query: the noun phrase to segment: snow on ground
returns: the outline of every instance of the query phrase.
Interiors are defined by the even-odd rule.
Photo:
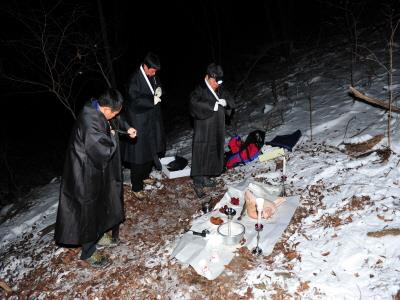
[[[275,297],[311,299],[393,299],[400,291],[400,142],[399,118],[398,114],[393,115],[391,137],[393,151],[389,157],[383,155],[387,142],[386,130],[388,114],[383,110],[352,99],[348,94],[348,74],[342,67],[348,60],[344,52],[336,48],[334,52],[319,49],[299,59],[297,64],[281,80],[287,82],[289,88],[283,124],[267,132],[266,140],[270,140],[277,135],[291,133],[300,128],[303,134],[301,141],[294,151],[287,154],[288,193],[301,195],[301,202],[295,222],[290,225],[272,255],[252,258],[253,268],[243,271],[241,279],[231,284],[232,292],[242,298],[268,299]],[[12,246],[28,236],[39,238],[39,248],[30,253],[40,253],[40,247],[47,250],[52,242],[51,235],[46,235],[55,220],[59,183],[55,182],[37,190],[35,200],[29,209],[2,224],[0,228],[1,280],[17,289],[19,281],[23,280],[31,270],[30,257],[26,257],[20,248],[18,256],[13,256]],[[175,242],[182,232],[178,231],[164,244],[158,245],[159,250],[140,253],[149,268],[161,266],[156,274],[149,274],[162,282],[165,295],[158,298],[189,299],[195,291],[191,284],[180,284],[180,277],[167,268],[179,263],[169,258]],[[252,129],[265,129],[267,120],[273,112],[271,90],[262,77],[252,85],[258,91],[257,98],[247,98],[246,93],[241,94],[242,101],[236,116],[236,126],[233,130],[243,137]],[[237,183],[249,176],[269,184],[278,185],[281,173],[273,160],[263,163],[256,161],[244,166],[238,167],[220,176],[226,185]],[[379,74],[366,86],[365,77],[360,70],[356,86],[376,98],[386,99],[387,85],[385,74]],[[183,128],[181,135],[176,138],[167,154],[174,155],[177,151],[190,159],[191,131]],[[365,155],[346,154],[345,145],[365,143],[379,134],[386,135]],[[305,81],[312,90],[312,130],[310,126],[309,90],[300,85]],[[43,259],[50,260],[64,251],[60,249],[45,252]],[[122,254],[131,259],[129,245],[124,245]],[[310,64],[308,57],[313,57],[319,64]],[[210,297],[205,289],[202,294],[205,299]],[[152,188],[160,190],[166,187],[161,185]],[[192,214],[191,219],[199,216],[197,212]],[[227,270],[227,276],[231,276],[233,270]],[[50,295],[37,291],[36,295]],[[68,287],[59,287],[67,293]],[[69,275],[60,273],[59,278]],[[376,66],[377,73],[382,71]]]

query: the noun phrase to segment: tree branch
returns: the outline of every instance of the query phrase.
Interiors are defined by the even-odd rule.
[[[351,93],[357,98],[363,100],[368,103],[371,104],[372,104],[385,109],[385,110],[389,110],[389,105],[391,104],[384,102],[386,101],[370,97],[363,94],[354,88],[355,87],[350,86],[350,93]],[[400,113],[400,108],[397,107],[392,105],[391,107],[391,111],[393,112]]]

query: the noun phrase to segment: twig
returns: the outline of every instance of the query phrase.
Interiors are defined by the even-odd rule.
[[[234,97],[236,97],[242,86],[247,80],[249,77],[251,73],[261,59],[265,56],[268,51],[277,47],[283,44],[287,43],[287,41],[281,41],[283,42],[275,43],[265,48],[259,56],[255,59],[253,63],[247,71],[245,75],[241,81],[237,84],[237,87],[234,94]]]
[[[370,126],[366,126],[365,128],[360,131],[356,133],[352,136],[351,137],[351,138],[355,137],[359,135],[370,128],[372,128]]]
[[[347,133],[348,127],[351,121],[357,118],[355,117],[357,116],[353,116],[348,122],[346,126],[345,133],[343,138],[343,142],[345,140]]]
[[[389,174],[394,168],[391,167],[389,171],[385,174],[385,176],[386,178]],[[399,166],[400,160],[399,160],[396,165],[396,168]]]

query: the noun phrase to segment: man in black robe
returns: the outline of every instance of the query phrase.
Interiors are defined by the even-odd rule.
[[[145,198],[146,196],[143,190],[144,181],[148,180],[152,169],[153,165],[159,170],[161,170],[160,155],[165,152],[165,136],[161,110],[161,100],[162,90],[156,73],[160,70],[160,62],[158,56],[149,52],[140,66],[131,76],[128,83],[127,104],[124,106],[123,115],[128,123],[134,124],[138,132],[137,138],[133,141],[129,140],[125,140],[121,142],[123,160],[130,164],[132,189],[134,196],[140,200]]]
[[[215,182],[210,179],[210,177],[218,176],[223,172],[224,157],[225,119],[225,114],[229,114],[234,107],[234,102],[231,96],[221,87],[223,72],[222,67],[212,62],[207,68],[207,72],[203,83],[198,86],[191,94],[190,101],[190,111],[191,115],[194,119],[194,130],[192,152],[192,156],[191,175],[193,179],[194,187],[197,196],[201,199],[205,194],[203,188],[215,186]]]
[[[55,239],[58,244],[67,245],[81,245],[82,249],[80,258],[95,267],[102,267],[110,263],[109,259],[96,250],[96,243],[105,232],[119,225],[124,219],[124,215],[122,195],[122,178],[120,157],[118,151],[118,140],[115,130],[111,128],[109,121],[115,117],[121,109],[123,101],[121,94],[115,90],[109,90],[97,100],[93,99],[85,105],[74,126],[71,135],[64,166],[55,231]],[[123,122],[122,129],[133,139],[136,135],[136,130]]]

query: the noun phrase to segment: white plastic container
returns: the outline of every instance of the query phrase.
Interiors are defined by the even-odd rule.
[[[239,244],[243,237],[245,233],[245,226],[239,222],[231,221],[230,226],[230,235],[229,233],[228,222],[222,224],[218,227],[217,231],[220,236],[222,236],[224,245],[228,245],[231,246]]]
[[[161,158],[160,161],[162,165],[162,172],[170,179],[178,178],[181,177],[185,177],[190,176],[191,167],[187,166],[182,170],[174,171],[169,171],[167,167],[168,163],[169,163],[175,160],[175,157],[163,157],[165,158]]]

